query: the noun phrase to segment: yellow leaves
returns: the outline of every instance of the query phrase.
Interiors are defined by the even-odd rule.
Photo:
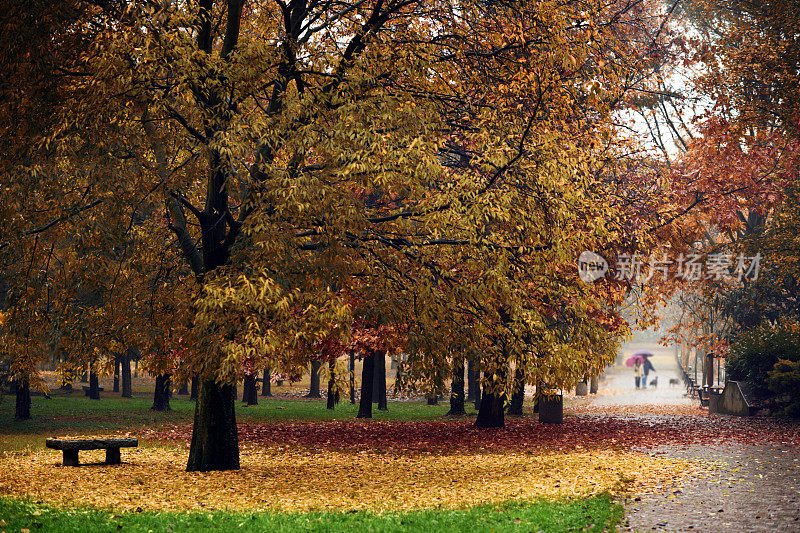
[[[657,490],[683,476],[694,467],[687,461],[652,457],[631,452],[606,450],[528,454],[519,452],[499,453],[485,452],[445,455],[402,455],[371,453],[317,452],[283,447],[242,449],[242,470],[229,472],[185,473],[186,452],[179,448],[147,448],[123,451],[123,464],[119,466],[94,466],[90,469],[56,466],[60,456],[50,451],[8,455],[0,461],[0,494],[15,497],[25,497],[62,505],[81,505],[125,511],[137,509],[166,510],[264,509],[290,511],[333,510],[405,510],[438,507],[453,508],[514,499],[574,497],[605,492]],[[86,462],[102,460],[102,451],[84,451],[80,457]]]

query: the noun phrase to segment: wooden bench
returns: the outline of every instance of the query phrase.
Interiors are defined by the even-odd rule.
[[[63,451],[63,466],[79,466],[78,452],[81,450],[87,450],[106,449],[106,459],[105,463],[111,465],[120,464],[121,460],[120,447],[138,447],[138,439],[134,438],[110,438],[78,439],[62,438],[64,439],[49,438],[45,443],[47,448],[49,448]]]

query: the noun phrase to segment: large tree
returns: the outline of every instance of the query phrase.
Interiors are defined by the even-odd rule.
[[[381,333],[370,350],[406,349],[412,375],[424,379],[451,368],[452,349],[469,344],[481,354],[487,425],[498,425],[511,362],[526,369],[527,379],[562,388],[611,360],[622,325],[612,308],[622,287],[609,281],[587,286],[577,279],[574,263],[582,249],[605,249],[625,241],[642,242],[634,221],[616,200],[619,187],[605,171],[619,154],[612,114],[647,64],[647,50],[658,44],[655,30],[645,47],[637,37],[651,35],[639,2],[425,2],[418,0],[164,2],[87,5],[87,15],[102,32],[70,66],[62,91],[70,105],[57,108],[39,144],[51,152],[26,170],[50,190],[75,190],[75,208],[92,212],[91,235],[80,265],[104,256],[108,265],[135,264],[126,230],[107,240],[103,228],[137,228],[135,241],[146,249],[180,254],[188,276],[170,266],[173,283],[156,285],[172,295],[183,341],[191,344],[174,379],[197,375],[201,383],[187,468],[195,471],[239,468],[233,390],[246,365],[297,370],[307,364],[321,340],[339,337],[343,345],[358,328]],[[110,304],[107,269],[95,277],[102,298],[82,311],[100,314]],[[159,365],[169,333],[158,327],[152,343],[153,365]]]

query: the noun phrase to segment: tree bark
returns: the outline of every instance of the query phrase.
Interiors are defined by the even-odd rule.
[[[190,400],[197,400],[199,391],[199,380],[196,375],[191,378],[190,396]]]
[[[29,420],[31,417],[31,405],[30,384],[28,380],[24,379],[19,381],[15,380],[14,384],[16,400],[15,411],[15,419],[22,420]]]
[[[505,393],[503,390],[497,391],[492,390],[492,386],[484,385],[478,415],[475,423],[476,427],[482,427],[486,428],[495,427],[504,427],[505,423],[504,419]],[[505,377],[505,369],[497,369],[496,373],[499,382],[502,383]],[[484,381],[489,381],[488,377],[494,377],[494,375],[484,375]]]
[[[100,399],[99,388],[99,381],[97,373],[91,368],[89,378],[89,398],[98,400]]]
[[[481,373],[479,370],[475,370],[474,395],[474,407],[476,411],[479,411],[482,399],[481,382]]]
[[[114,369],[113,388],[113,392],[117,393],[119,392],[120,382],[121,360],[121,354],[115,352],[114,357]]]
[[[575,390],[575,396],[588,396],[588,381],[585,377],[581,382],[577,383]]]
[[[539,423],[555,423],[559,424],[563,423],[563,398],[561,394],[549,395],[539,395]]]
[[[372,418],[372,398],[374,371],[375,351],[370,350],[369,355],[363,358],[361,392],[361,396],[357,418]]]
[[[349,375],[350,397],[350,404],[356,404],[355,393],[355,354],[351,352],[349,355]]]
[[[453,373],[450,398],[450,409],[445,416],[458,416],[466,414],[465,410],[464,371],[464,360],[463,356],[453,356]]]
[[[125,398],[132,398],[132,383],[130,363],[133,351],[136,349],[130,346],[121,356],[121,381],[122,389],[121,396]]]
[[[154,399],[150,410],[159,411],[167,411],[171,410],[170,404],[171,386],[171,374],[161,374],[156,376],[154,395]]]
[[[262,390],[261,395],[265,397],[272,397],[271,388],[271,369],[268,367],[264,369],[263,373],[262,386]]]
[[[388,410],[387,398],[385,352],[379,350],[374,352],[374,367],[373,390],[373,403],[378,403],[378,409],[383,411]]]
[[[331,359],[329,362],[329,377],[327,391],[327,409],[332,410],[335,408],[336,401],[337,391],[335,391],[336,386],[335,379],[335,360]]]
[[[255,374],[246,374],[244,379],[242,401],[249,406],[256,405],[258,404],[258,394]]]
[[[476,379],[474,366],[475,366],[472,360],[468,358],[467,365],[467,392],[466,401],[473,402],[475,401],[475,391]]]
[[[514,383],[514,387],[511,401],[509,405],[508,412],[509,415],[522,416],[523,412],[525,388],[525,373],[523,368],[519,367],[515,370]]]
[[[187,467],[187,471],[233,470],[239,468],[238,432],[236,427],[234,386],[230,384],[219,384],[212,380],[206,380],[201,384],[195,410],[192,439]]]
[[[319,373],[321,366],[321,361],[312,361],[311,364],[310,387],[309,393],[304,397],[309,398],[321,398],[320,387],[320,377]]]

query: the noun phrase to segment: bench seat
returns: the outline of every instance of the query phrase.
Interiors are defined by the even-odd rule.
[[[106,464],[121,464],[120,447],[138,447],[138,439],[134,438],[100,438],[86,439],[74,439],[66,438],[60,439],[54,438],[46,439],[45,446],[49,448],[63,451],[63,466],[79,466],[78,453],[81,450],[87,450],[106,449]]]

